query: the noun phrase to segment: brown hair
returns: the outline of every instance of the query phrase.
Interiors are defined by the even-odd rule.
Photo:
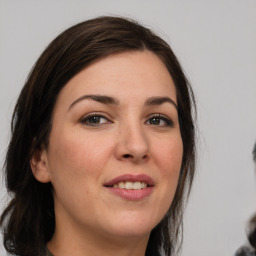
[[[42,146],[47,147],[49,135],[51,130],[51,122],[52,112],[57,98],[61,90],[70,79],[87,66],[99,59],[112,54],[127,51],[142,51],[146,49],[157,55],[164,63],[173,79],[176,88],[179,120],[184,150],[181,170],[178,185],[174,199],[165,217],[151,232],[146,254],[162,251],[167,255],[174,253],[181,243],[182,233],[183,208],[185,199],[189,193],[193,179],[195,167],[195,125],[193,115],[195,108],[194,96],[191,88],[176,57],[168,44],[150,30],[132,20],[118,17],[100,17],[77,24],[66,30],[50,43],[35,64],[19,96],[14,110],[11,129],[12,135],[7,152],[5,164],[6,184],[8,190],[11,194],[12,200],[2,214],[0,223],[3,228],[5,249],[10,253],[22,256],[33,255],[41,255],[46,242],[50,240],[54,232],[55,219],[53,206],[52,187],[50,183],[46,184],[40,183],[33,177],[29,162],[32,152]]]

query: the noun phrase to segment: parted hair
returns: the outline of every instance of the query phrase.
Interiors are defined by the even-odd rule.
[[[34,151],[43,147],[47,148],[52,122],[52,115],[56,100],[62,88],[66,85],[68,81],[86,67],[96,61],[112,54],[128,51],[140,51],[147,50],[153,52],[162,60],[169,72],[175,84],[177,99],[179,121],[184,150],[179,180],[174,199],[168,211],[163,219],[151,232],[147,248],[146,255],[150,255],[161,251],[165,255],[172,255],[179,250],[182,240],[184,206],[190,191],[195,171],[195,122],[196,110],[193,92],[180,64],[169,45],[152,31],[133,20],[120,17],[103,16],[82,22],[69,28],[56,37],[43,52],[33,67],[18,98],[13,114],[11,125],[11,136],[3,168],[6,180],[6,186],[11,198],[9,203],[1,215],[0,223],[4,237],[4,245],[9,254],[23,256],[42,256],[46,244],[51,238],[55,229],[55,219],[52,192],[53,188],[51,183],[44,184],[37,181],[33,176],[30,165],[30,159]]]

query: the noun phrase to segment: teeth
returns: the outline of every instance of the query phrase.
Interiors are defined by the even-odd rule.
[[[141,182],[135,182],[131,185],[133,185],[133,189],[141,189],[142,187],[142,186]]]
[[[129,189],[137,190],[142,189],[147,187],[147,184],[144,182],[138,182],[140,181],[132,182],[128,181],[126,182],[119,182],[118,184],[114,184],[113,186],[114,188]]]
[[[125,188],[125,182],[120,182],[118,185],[119,188]]]

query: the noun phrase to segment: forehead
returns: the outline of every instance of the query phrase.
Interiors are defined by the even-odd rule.
[[[167,96],[172,97],[175,102],[176,100],[176,93],[174,84],[171,76],[162,60],[152,52],[145,50],[146,51],[125,52],[111,55],[95,62],[84,69],[76,75],[65,85],[60,94],[59,97],[72,98],[73,100],[83,94],[95,94],[114,95],[120,99],[124,99],[128,96],[141,96],[150,97],[154,95],[157,96]]]

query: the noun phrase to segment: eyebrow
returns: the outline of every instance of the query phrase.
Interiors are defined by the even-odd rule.
[[[167,97],[151,97],[147,99],[145,103],[145,105],[149,106],[154,105],[160,105],[167,102],[167,103],[171,103],[176,109],[178,109],[177,105],[171,98]]]
[[[105,104],[118,105],[119,103],[120,102],[116,99],[112,97],[103,95],[84,95],[82,96],[77,99],[70,105],[69,109],[73,107],[74,105],[83,100],[87,99],[99,102]]]
[[[74,105],[83,100],[91,100],[99,102],[105,104],[115,105],[119,105],[119,101],[113,97],[102,95],[83,95],[74,101],[69,107],[70,110]],[[167,102],[167,103],[171,103],[177,110],[177,105],[172,99],[168,97],[164,97],[160,96],[159,97],[155,96],[147,99],[146,98],[145,104],[146,106],[159,105],[160,105]]]

